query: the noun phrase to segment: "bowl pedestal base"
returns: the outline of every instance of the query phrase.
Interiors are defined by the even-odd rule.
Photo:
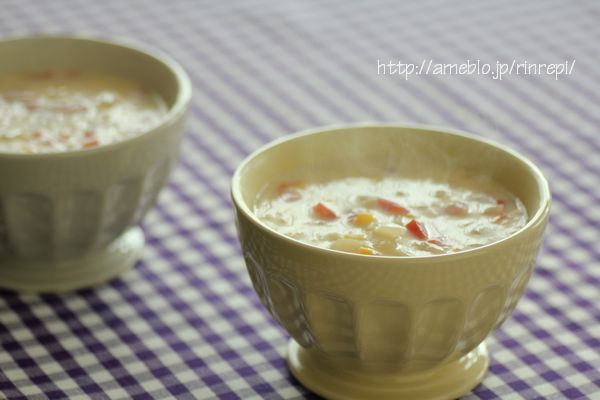
[[[455,399],[467,393],[481,382],[489,366],[489,356],[484,342],[468,354],[459,359],[423,372],[413,373],[380,374],[364,372],[334,366],[318,352],[301,347],[295,340],[291,339],[289,343],[287,360],[289,368],[294,376],[310,390],[329,399],[361,400],[365,399],[394,400],[409,399],[413,400],[426,399],[436,400],[449,399]]]
[[[57,261],[40,261],[32,262],[11,260],[0,265],[0,287],[27,293],[59,293],[98,285],[106,282],[122,274],[132,268],[135,263],[139,258],[145,242],[143,233],[139,227],[133,227],[124,233],[105,248],[96,250],[77,258]]]

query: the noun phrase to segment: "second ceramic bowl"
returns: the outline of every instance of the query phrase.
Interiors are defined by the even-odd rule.
[[[159,93],[167,102],[169,111],[160,124],[147,132],[127,140],[91,149],[48,154],[18,154],[0,153],[0,286],[17,290],[51,292],[69,290],[101,283],[127,270],[138,258],[144,243],[143,234],[137,226],[154,202],[176,160],[185,117],[191,97],[190,80],[179,64],[160,52],[143,50],[138,47],[89,38],[43,36],[0,40],[0,74],[55,69],[88,70],[112,74],[136,81]]]

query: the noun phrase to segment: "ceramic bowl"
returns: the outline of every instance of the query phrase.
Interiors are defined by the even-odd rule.
[[[51,292],[75,289],[101,283],[127,270],[137,260],[144,241],[143,234],[137,226],[154,202],[176,160],[185,117],[191,97],[191,83],[179,64],[160,52],[143,50],[138,47],[89,38],[42,36],[0,40],[0,74],[61,68],[98,71],[137,81],[158,92],[168,104],[168,113],[158,126],[138,136],[119,142],[91,149],[45,154],[18,154],[0,153],[0,286],[17,290]]]
[[[264,147],[249,156],[237,169],[232,179],[232,196],[243,255],[254,287],[263,304],[291,336],[287,362],[293,374],[310,389],[329,398],[353,399],[451,399],[468,392],[482,380],[490,361],[483,340],[510,315],[522,294],[534,267],[550,208],[550,193],[547,181],[534,164],[506,147],[455,131],[419,126],[362,124],[319,129],[288,136]],[[298,168],[329,163],[348,165],[348,174],[359,174],[363,170],[384,172],[391,164],[405,167],[439,162],[448,168],[463,168],[487,173],[521,199],[530,216],[526,226],[503,240],[471,250],[451,254],[419,257],[389,257],[343,253],[302,243],[278,233],[259,220],[253,212],[254,201],[264,185]]]

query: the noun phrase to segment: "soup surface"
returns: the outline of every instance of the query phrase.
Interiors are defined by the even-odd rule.
[[[158,125],[167,110],[165,102],[157,93],[149,92],[137,83],[115,76],[93,72],[62,70],[49,70],[40,72],[0,75],[0,152],[19,153],[47,153],[91,148],[123,140],[140,134]]]
[[[409,177],[396,175],[382,177],[369,177],[353,176],[321,180],[296,178],[277,182],[265,187],[256,200],[254,210],[258,218],[280,233],[304,242],[322,247],[348,252],[369,255],[402,256],[423,256],[457,252],[478,247],[501,240],[523,227],[527,221],[527,212],[521,201],[506,189],[485,176],[457,172],[450,175],[444,170],[433,174]]]

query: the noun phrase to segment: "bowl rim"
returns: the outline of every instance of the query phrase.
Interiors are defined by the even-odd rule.
[[[84,35],[38,34],[0,38],[0,46],[5,43],[23,41],[69,41],[104,45],[121,48],[133,52],[148,56],[162,64],[173,73],[177,83],[177,90],[174,103],[156,126],[142,133],[125,139],[99,146],[95,148],[42,153],[21,153],[0,151],[0,160],[51,159],[57,159],[92,155],[112,151],[116,148],[126,146],[154,134],[175,121],[178,117],[186,112],[192,96],[192,86],[190,78],[181,65],[173,58],[161,50],[142,43],[129,40],[96,37]]]
[[[333,256],[347,258],[351,260],[367,259],[371,262],[388,264],[392,262],[423,262],[447,260],[456,260],[477,255],[493,247],[503,247],[517,240],[527,232],[546,222],[551,207],[552,197],[548,181],[539,168],[530,160],[513,149],[492,140],[474,135],[461,130],[438,125],[389,122],[360,122],[354,123],[334,124],[303,130],[274,140],[260,147],[248,155],[237,167],[231,179],[230,194],[234,206],[258,228],[278,239],[305,250],[321,253],[325,256]],[[416,256],[402,256],[368,255],[352,253],[321,247],[298,240],[285,235],[268,226],[259,219],[244,201],[241,191],[241,174],[245,167],[260,154],[285,142],[295,140],[299,138],[333,131],[361,129],[367,128],[391,128],[430,131],[440,134],[454,136],[473,141],[479,142],[498,149],[510,155],[527,166],[535,179],[540,197],[539,207],[534,215],[530,217],[527,223],[517,231],[502,239],[482,246],[453,253]]]

